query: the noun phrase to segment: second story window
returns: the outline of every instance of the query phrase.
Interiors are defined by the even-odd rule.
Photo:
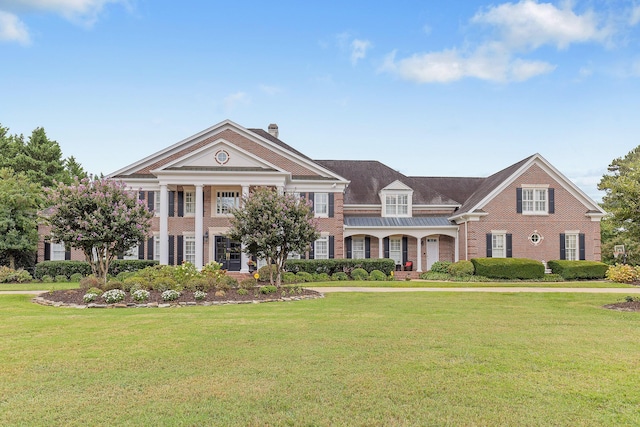
[[[522,188],[522,214],[544,214],[548,213],[547,192],[547,188]]]
[[[408,194],[388,194],[385,198],[385,216],[407,216],[409,212],[408,211]]]
[[[196,206],[195,197],[195,192],[193,191],[185,191],[184,196],[184,211],[186,215],[191,215],[195,214],[195,204]]]
[[[321,216],[325,217],[328,216],[328,193],[315,193],[314,198],[314,211],[317,216]]]
[[[233,208],[238,208],[240,204],[240,192],[236,191],[218,191],[216,201],[216,214],[221,215],[226,215],[230,213]]]

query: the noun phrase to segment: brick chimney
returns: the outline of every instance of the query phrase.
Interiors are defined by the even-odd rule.
[[[270,133],[273,137],[278,138],[279,133],[278,126],[277,124],[273,123],[271,124],[269,124],[268,129],[269,135]]]

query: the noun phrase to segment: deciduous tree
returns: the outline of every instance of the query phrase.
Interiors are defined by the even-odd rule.
[[[110,262],[119,254],[124,253],[146,238],[150,230],[150,225],[153,214],[148,210],[146,205],[137,199],[136,195],[121,182],[104,179],[76,179],[72,185],[59,184],[57,188],[47,189],[47,204],[52,207],[47,219],[51,225],[51,239],[55,242],[64,242],[65,246],[82,250],[87,261],[91,264],[93,273],[99,278],[105,281]]]
[[[241,242],[249,253],[266,260],[269,264],[273,263],[276,267],[275,277],[271,274],[270,283],[280,286],[282,273],[287,259],[290,252],[304,253],[312,242],[319,237],[313,213],[309,205],[290,194],[279,194],[275,189],[267,188],[257,188],[247,197],[243,198],[241,207],[233,210],[232,225],[228,234],[230,238]]]

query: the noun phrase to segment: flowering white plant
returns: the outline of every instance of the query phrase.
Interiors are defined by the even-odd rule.
[[[162,292],[161,296],[164,302],[165,301],[172,301],[178,299],[180,295],[180,293],[174,290],[167,290],[163,292]]]
[[[89,292],[83,296],[83,300],[86,304],[87,303],[95,301],[98,296],[98,294],[91,292]]]
[[[195,291],[194,294],[194,299],[197,300],[203,300],[206,298],[207,294],[206,292],[202,291]]]
[[[133,299],[137,302],[143,302],[149,299],[150,295],[150,292],[146,290],[142,289],[138,289],[131,293]]]
[[[108,303],[115,303],[123,301],[125,297],[125,293],[123,290],[117,289],[113,289],[108,291],[107,291],[102,294],[102,298]]]

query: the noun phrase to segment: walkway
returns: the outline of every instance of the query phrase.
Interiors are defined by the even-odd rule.
[[[308,289],[314,290],[323,293],[348,292],[382,293],[387,292],[477,292],[510,293],[528,292],[531,293],[604,293],[627,294],[640,294],[640,287],[635,288],[565,288],[543,287],[443,287],[419,288],[396,288],[374,287],[308,287]]]

